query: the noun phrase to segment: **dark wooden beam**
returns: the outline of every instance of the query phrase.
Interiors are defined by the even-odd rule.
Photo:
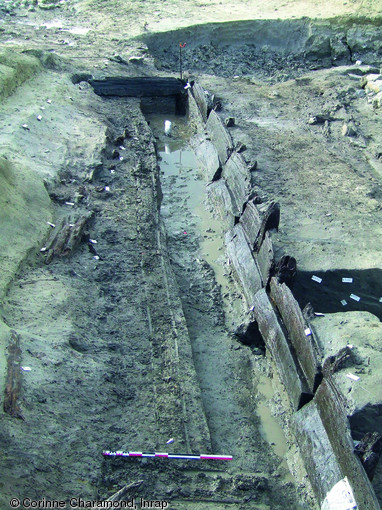
[[[13,329],[10,332],[8,347],[7,369],[6,382],[3,406],[4,412],[15,418],[23,418],[19,402],[22,381],[21,366],[21,358],[20,337]]]
[[[88,80],[97,95],[106,96],[137,97],[158,97],[175,96],[187,92],[184,90],[185,82],[175,78],[157,77],[105,77],[107,78],[96,80],[97,79]]]

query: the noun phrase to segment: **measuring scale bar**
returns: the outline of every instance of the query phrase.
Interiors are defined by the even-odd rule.
[[[103,456],[120,457],[130,457],[153,458],[161,458],[180,459],[203,460],[232,460],[233,457],[230,455],[223,455],[201,454],[197,455],[193,454],[173,454],[165,452],[136,452],[132,451],[128,452],[118,451],[103,451]]]

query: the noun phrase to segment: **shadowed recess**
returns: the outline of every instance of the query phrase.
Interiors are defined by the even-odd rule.
[[[317,312],[330,313],[349,311],[366,311],[376,315],[381,321],[382,317],[382,302],[379,301],[382,297],[382,269],[377,269],[355,270],[357,269],[348,270],[342,269],[326,271],[318,271],[312,272],[298,271],[292,290],[295,297],[299,303],[300,307],[304,308],[309,301]],[[311,279],[313,275],[323,280],[320,283]],[[353,282],[342,282],[343,278],[349,279],[352,278]],[[358,301],[350,297],[352,295],[360,298]]]

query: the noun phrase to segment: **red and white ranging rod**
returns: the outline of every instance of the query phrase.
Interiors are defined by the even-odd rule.
[[[197,455],[193,454],[175,454],[155,452],[151,453],[147,452],[135,452],[131,451],[127,452],[119,451],[103,451],[103,456],[118,457],[130,457],[153,458],[159,458],[180,459],[203,460],[232,460],[233,457],[230,455],[221,455],[201,454]]]

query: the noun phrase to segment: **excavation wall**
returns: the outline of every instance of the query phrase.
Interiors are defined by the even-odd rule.
[[[279,209],[276,204],[259,204],[250,194],[250,172],[241,156],[235,152],[230,134],[215,111],[211,111],[206,123],[204,123],[208,106],[206,96],[198,86],[189,94],[190,110],[199,125],[205,126],[209,139],[202,142],[197,153],[203,154],[205,147],[208,157],[201,157],[201,165],[214,182],[209,185],[209,193],[218,215],[227,218],[226,249],[235,278],[247,304],[248,318],[247,328],[257,324],[266,346],[271,354],[289,398],[295,435],[301,451],[305,465],[318,500],[322,504],[328,491],[345,476],[349,480],[359,509],[376,509],[380,507],[372,487],[359,459],[353,452],[353,443],[346,411],[346,400],[339,390],[327,365],[322,369],[323,356],[309,323],[309,319],[304,316],[292,293],[285,283],[285,274],[275,269],[272,245],[269,230],[278,226]],[[307,41],[312,27],[301,20],[299,36],[294,47]],[[216,157],[212,145],[216,150],[222,170],[216,175]],[[224,41],[225,34],[224,29],[219,36],[219,41]]]
[[[163,69],[178,70],[178,49],[179,41],[184,41],[188,43],[183,53],[183,61],[184,69],[208,71],[212,69],[214,74],[226,76],[235,74],[248,73],[259,64],[272,67],[278,58],[287,58],[291,62],[296,58],[309,63],[316,62],[320,65],[331,64],[355,62],[359,57],[367,64],[377,64],[382,50],[382,28],[378,20],[354,19],[349,17],[324,20],[314,20],[306,18],[291,20],[253,20],[195,25],[178,30],[149,34],[140,37],[147,45],[151,54],[157,58],[157,62]],[[220,65],[214,65],[215,60]]]

